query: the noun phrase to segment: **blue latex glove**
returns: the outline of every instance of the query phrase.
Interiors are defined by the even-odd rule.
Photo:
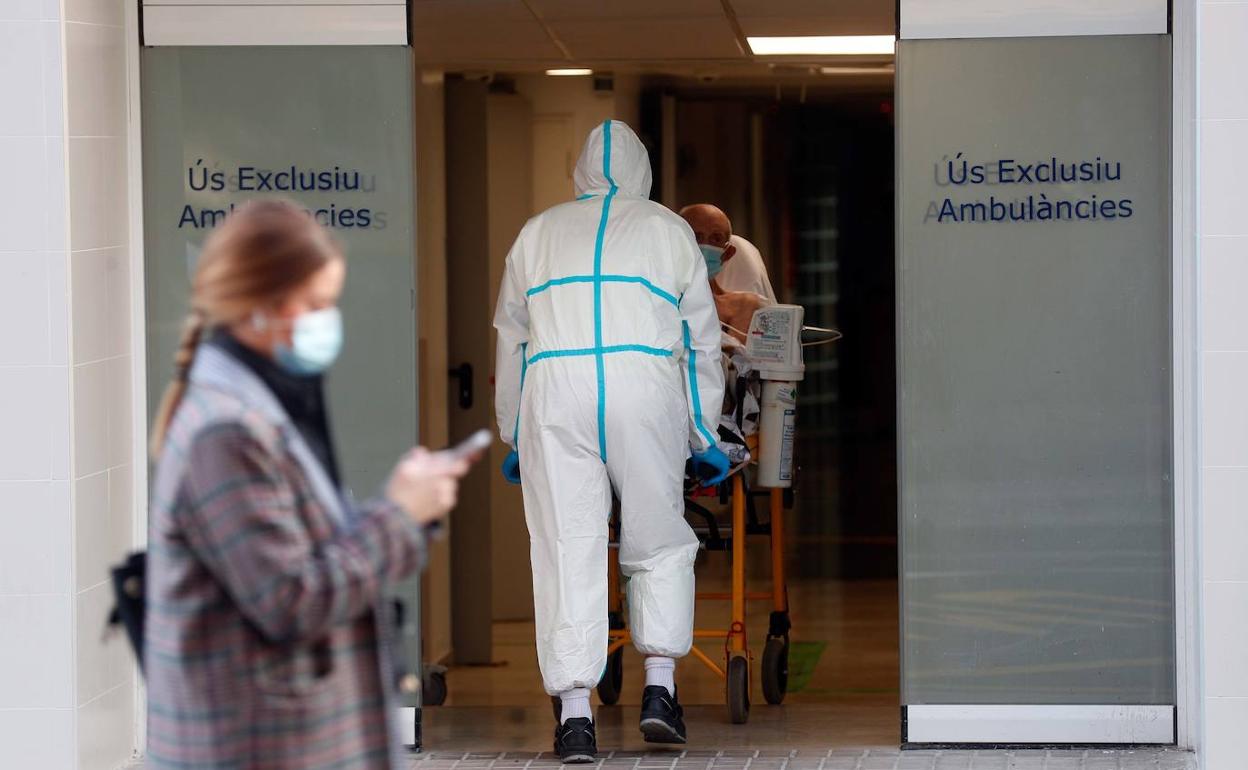
[[[693,458],[694,472],[704,486],[714,486],[719,484],[727,478],[730,468],[730,461],[723,451],[716,446],[712,446],[702,452],[693,452]]]
[[[517,450],[512,450],[503,461],[501,468],[504,478],[509,482],[513,484],[521,484],[519,457]]]

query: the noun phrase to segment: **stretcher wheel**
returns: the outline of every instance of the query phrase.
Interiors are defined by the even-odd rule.
[[[448,695],[448,686],[445,672],[439,671],[428,671],[424,679],[421,705],[428,706],[440,706],[444,704]]]
[[[787,638],[779,637],[769,637],[766,643],[762,659],[761,681],[764,698],[768,704],[777,705],[783,703],[787,691],[789,646]]]
[[[622,692],[623,676],[623,648],[619,648],[608,657],[606,668],[602,678],[597,686],[597,692],[602,703],[606,705],[615,705],[619,700]]]
[[[729,659],[726,675],[726,693],[731,723],[736,724],[745,724],[748,720],[750,706],[749,697],[749,669],[747,657],[742,656],[735,656]]]

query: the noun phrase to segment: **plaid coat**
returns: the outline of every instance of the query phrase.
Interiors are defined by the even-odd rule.
[[[198,350],[186,394],[171,425],[155,477],[150,524],[145,666],[148,683],[148,767],[187,770],[348,770],[399,767],[400,750],[394,729],[393,678],[386,627],[378,619],[385,587],[419,569],[424,557],[424,534],[399,508],[380,500],[355,508],[346,504],[272,394],[255,375],[223,351],[207,345]]]

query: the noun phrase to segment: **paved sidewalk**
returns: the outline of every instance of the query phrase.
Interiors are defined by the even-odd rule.
[[[712,751],[692,751],[614,752],[603,755],[594,767],[607,770],[1197,770],[1194,754],[1175,750],[1141,750],[1033,751],[899,751],[895,749],[865,748],[839,748],[822,751],[803,749],[789,752],[736,750]],[[490,752],[452,753],[436,752],[411,756],[410,770],[551,770],[561,765],[554,755],[519,752]],[[144,764],[140,761],[128,766],[131,770],[143,770]]]

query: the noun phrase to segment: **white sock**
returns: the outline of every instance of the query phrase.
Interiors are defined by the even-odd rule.
[[[584,718],[592,720],[592,713],[590,705],[590,690],[586,688],[575,688],[562,692],[559,696],[562,704],[561,715],[561,722],[566,723],[569,719],[578,718]]]
[[[675,660],[669,657],[649,656],[644,659],[645,677],[645,686],[652,686],[660,685],[665,687],[671,695],[675,694],[674,672],[675,668]]]

